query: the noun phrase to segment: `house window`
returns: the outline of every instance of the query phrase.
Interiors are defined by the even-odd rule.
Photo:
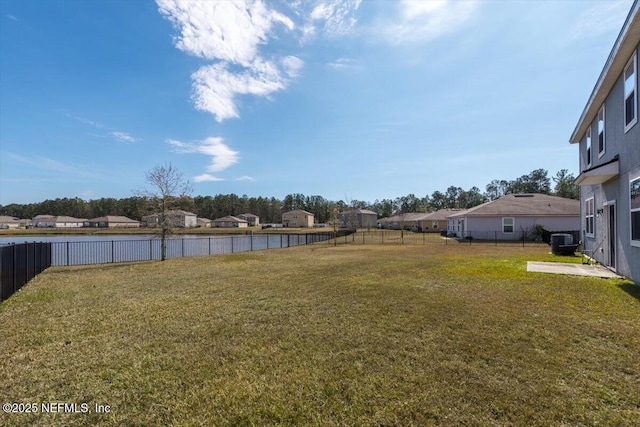
[[[625,67],[624,76],[624,99],[625,121],[625,125],[624,129],[626,133],[637,121],[637,57],[635,53],[634,54]]]
[[[591,165],[591,155],[592,135],[591,128],[590,126],[587,130],[586,137],[586,166],[588,169]]]
[[[585,230],[586,234],[593,237],[594,235],[594,198],[590,198],[585,201]]]
[[[630,181],[630,206],[631,228],[631,244],[634,246],[640,246],[640,177]]]
[[[513,233],[514,229],[514,218],[504,218],[503,217],[502,222],[503,233]]]
[[[598,114],[598,158],[605,154],[605,108],[603,104]]]

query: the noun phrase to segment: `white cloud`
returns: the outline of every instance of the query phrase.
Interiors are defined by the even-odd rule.
[[[90,135],[101,138],[108,138],[110,137],[120,142],[126,142],[131,143],[139,141],[140,139],[133,136],[126,132],[118,131],[109,131],[108,134],[99,134],[91,133]],[[68,113],[64,113],[65,116],[72,119],[84,124],[89,125],[97,129],[103,129],[106,127],[100,123],[84,118],[72,115]]]
[[[334,0],[317,3],[312,7],[306,2],[282,3],[268,3],[261,0],[209,1],[157,0],[159,12],[172,22],[178,33],[174,38],[175,46],[186,53],[213,62],[192,73],[193,91],[191,97],[196,109],[213,114],[218,122],[240,117],[236,98],[241,95],[268,97],[275,92],[286,89],[292,80],[299,76],[304,64],[298,56],[282,53],[267,55],[260,48],[271,43],[277,43],[282,35],[276,32],[282,30],[291,37],[299,36],[301,43],[316,36],[318,26],[323,27],[323,34],[344,35],[352,29],[356,21],[353,15],[362,0]],[[298,22],[275,9],[271,4],[288,10]]]
[[[111,134],[110,135],[118,141],[123,142],[137,142],[138,140],[139,139],[133,137],[127,133],[118,131],[113,131],[109,133]]]
[[[339,58],[334,61],[328,63],[327,65],[332,68],[339,69],[344,69],[353,68],[356,66],[356,62],[354,59],[348,58]]]
[[[397,3],[397,12],[394,18],[382,22],[376,30],[388,43],[397,44],[423,42],[427,42],[457,31],[473,17],[478,5],[476,0],[461,1],[445,0],[432,0],[428,1],[414,0],[405,0]]]
[[[18,21],[18,18],[13,15],[9,14],[6,14],[5,16],[10,19],[16,21]]]
[[[236,178],[236,181],[242,181],[253,182],[256,180],[253,177],[244,175],[246,176],[243,176]]]
[[[195,182],[215,182],[224,181],[224,179],[216,177],[212,175],[208,174],[205,173],[194,177],[193,180]]]
[[[239,117],[235,99],[236,95],[244,95],[267,96],[274,92],[286,88],[288,81],[274,63],[256,61],[251,68],[247,68],[240,72],[233,73],[224,62],[200,68],[197,72],[192,75],[193,85],[192,99],[198,110],[210,112],[216,116],[216,120],[220,122],[226,119]]]
[[[352,31],[357,21],[355,17],[353,16],[361,4],[361,0],[333,0],[322,2],[314,7],[310,14],[311,22],[319,21],[323,22],[323,32],[330,36],[344,36]]]
[[[239,160],[239,153],[233,150],[223,142],[223,138],[210,137],[195,144],[182,142],[175,140],[168,140],[168,143],[174,147],[176,152],[181,153],[192,153],[203,154],[211,157],[210,163],[207,167],[206,172],[215,173],[223,171],[237,163]],[[219,181],[221,179],[209,174],[203,174],[195,177],[194,182],[211,181]]]
[[[269,7],[262,1],[209,1],[205,2],[170,0],[157,0],[159,11],[169,19],[180,32],[174,39],[176,47],[192,55],[217,62],[204,66],[192,74],[193,88],[192,98],[196,109],[212,113],[219,122],[227,119],[240,117],[235,101],[238,95],[266,96],[287,87],[290,78],[295,78],[302,65],[302,60],[294,56],[264,58],[259,51],[260,46],[268,43],[276,25],[290,31],[296,27],[291,19]]]
[[[97,122],[92,121],[87,119],[71,115],[72,114],[66,113],[65,112],[65,116],[69,118],[73,119],[82,123],[90,125],[96,128],[103,128],[103,125]]]
[[[269,33],[275,24],[281,24],[291,31],[294,27],[294,23],[287,17],[268,7],[261,1],[197,1],[157,0],[159,11],[169,19],[180,32],[174,39],[176,47],[192,55],[211,60],[215,59],[249,66],[258,57],[258,45],[267,43]]]

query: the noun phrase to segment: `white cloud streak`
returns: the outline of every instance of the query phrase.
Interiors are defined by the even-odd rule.
[[[194,177],[193,176],[193,181],[196,182],[215,182],[224,181],[224,179],[222,178],[216,177],[210,174],[204,174],[198,175]]]
[[[9,152],[4,152],[3,155],[16,161],[30,166],[39,171],[51,171],[78,178],[94,178],[98,175],[83,170],[82,167],[72,164],[42,156],[34,155],[29,157]]]
[[[133,143],[138,141],[138,139],[133,137],[127,133],[123,132],[116,131],[112,131],[111,133],[110,131],[110,135],[118,141],[123,142]]]
[[[393,19],[382,22],[376,31],[389,43],[394,44],[419,43],[428,42],[457,31],[466,24],[473,17],[479,3],[475,0],[462,1],[444,0],[432,0],[428,1],[414,0],[404,0],[397,3],[397,13]]]
[[[292,56],[264,58],[259,54],[259,47],[268,43],[270,35],[276,26],[280,26],[291,32],[295,26],[291,19],[269,7],[262,1],[211,1],[205,2],[170,0],[158,0],[159,11],[171,21],[180,33],[173,39],[176,47],[191,55],[218,62],[203,67],[192,74],[193,86],[192,98],[196,109],[213,114],[218,122],[240,116],[235,102],[238,95],[267,96],[288,86],[289,79],[296,77],[302,65],[302,60]]]
[[[571,34],[571,38],[575,40],[599,37],[601,35],[611,31],[617,31],[621,26],[629,10],[630,6],[628,1],[613,1],[598,3],[587,9],[579,15],[577,22],[572,29]]]
[[[221,172],[234,165],[238,162],[240,158],[238,152],[233,150],[223,142],[223,138],[210,137],[197,143],[187,143],[175,140],[168,140],[169,144],[174,147],[174,151],[178,153],[185,153],[189,154],[194,153],[206,155],[211,157],[210,163],[206,169],[207,173],[194,177],[194,182],[211,181],[218,181],[223,180],[208,173],[216,173]]]
[[[264,55],[260,48],[281,37],[276,31],[282,30],[291,37],[301,33],[301,40],[313,38],[317,33],[316,26],[324,26],[325,33],[344,34],[352,29],[356,22],[352,15],[359,5],[361,0],[335,0],[318,3],[311,11],[304,2],[289,4],[277,4],[281,7],[288,6],[300,23],[296,24],[292,19],[261,0],[210,1],[157,0],[159,12],[171,22],[178,33],[174,38],[174,45],[185,53],[214,62],[202,67],[191,75],[193,84],[191,97],[196,109],[211,113],[218,122],[240,117],[237,104],[237,96],[269,97],[272,93],[286,89],[293,79],[298,77],[304,65],[302,59],[294,55],[278,54]]]
[[[101,138],[109,137],[119,142],[123,142],[132,143],[140,141],[140,138],[133,137],[133,136],[126,132],[116,131],[109,131],[106,135],[90,134]],[[89,125],[97,129],[103,129],[106,127],[100,123],[80,117],[65,113],[65,116],[72,119],[84,124]]]
[[[334,0],[322,2],[314,7],[310,15],[312,22],[321,21],[319,22],[324,23],[323,28],[324,33],[332,37],[344,36],[352,31],[357,21],[353,14],[359,7],[362,0]]]

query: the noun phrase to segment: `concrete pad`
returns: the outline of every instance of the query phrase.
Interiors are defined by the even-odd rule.
[[[618,275],[616,273],[601,266],[595,265],[574,264],[566,263],[544,262],[535,262],[529,261],[527,264],[527,272],[535,272],[574,275],[608,278],[622,278]]]

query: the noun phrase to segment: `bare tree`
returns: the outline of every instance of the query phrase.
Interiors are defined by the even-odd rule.
[[[170,162],[163,165],[156,166],[145,174],[146,181],[149,186],[142,193],[149,203],[149,207],[153,210],[153,214],[157,216],[157,220],[156,224],[159,228],[158,233],[161,239],[161,259],[163,262],[166,258],[166,241],[168,236],[172,233],[175,226],[174,216],[170,215],[171,210],[177,207],[181,199],[188,195],[192,190],[189,181],[184,179],[183,174],[176,169]]]

